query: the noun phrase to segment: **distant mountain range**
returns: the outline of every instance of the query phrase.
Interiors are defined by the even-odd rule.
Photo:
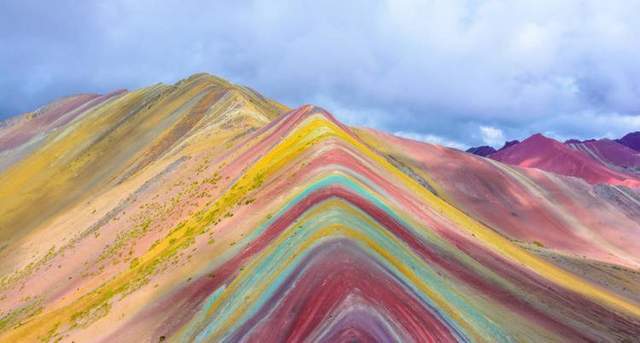
[[[489,146],[471,147],[467,152],[519,167],[535,168],[563,175],[581,178],[591,184],[596,184],[600,183],[633,187],[640,187],[640,132],[632,132],[619,139],[593,139],[585,140],[569,139],[563,143],[540,134],[535,134],[521,142],[517,141],[506,142],[504,146],[498,150]]]
[[[634,145],[638,135],[627,136],[619,141],[559,142],[540,135],[507,144],[498,151],[488,149],[488,158],[371,129],[348,127],[322,108],[307,104],[293,110],[250,89],[207,74],[196,74],[172,85],[158,84],[136,90],[69,96],[0,124],[0,342],[636,342],[640,331],[640,205],[637,152],[622,144]]]

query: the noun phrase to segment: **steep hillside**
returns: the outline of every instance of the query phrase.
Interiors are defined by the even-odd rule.
[[[5,244],[1,253],[0,341],[207,341],[327,341],[487,341],[621,341],[635,339],[640,331],[640,259],[635,252],[640,246],[640,193],[620,186],[599,186],[534,170],[522,170],[446,148],[419,143],[365,129],[351,129],[317,106],[304,106],[292,111],[247,89],[207,75],[196,75],[173,86],[160,85],[119,95],[84,112],[46,135],[31,152],[20,155],[0,176],[0,196],[11,201],[0,205],[1,233]]]

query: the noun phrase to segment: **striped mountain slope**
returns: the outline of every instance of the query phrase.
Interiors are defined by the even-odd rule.
[[[449,149],[406,140],[372,130],[348,128],[321,108],[307,105],[291,111],[253,91],[207,75],[197,75],[172,86],[160,85],[120,95],[86,110],[44,136],[35,149],[18,157],[0,176],[0,196],[11,200],[0,205],[0,233],[5,243],[0,251],[0,341],[146,341],[249,342],[312,341],[449,341],[472,342],[549,341],[632,341],[640,332],[639,266],[640,194],[622,186],[598,186],[544,172],[523,170]]]
[[[569,142],[564,142],[569,146],[588,155],[588,156],[612,169],[625,173],[639,175],[640,173],[640,152],[636,151],[613,140],[607,139],[601,139],[599,140],[593,140]]]

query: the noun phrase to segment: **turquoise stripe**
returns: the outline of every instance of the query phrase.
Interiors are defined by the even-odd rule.
[[[289,228],[281,235],[287,235],[287,239],[270,254],[261,260],[251,262],[258,264],[251,267],[252,273],[247,279],[243,280],[236,294],[232,295],[216,309],[206,329],[198,335],[198,340],[203,340],[216,332],[243,303],[244,294],[248,294],[268,276],[273,274],[275,270],[291,257],[293,248],[305,242],[313,232],[329,225],[340,224],[362,232],[384,249],[409,266],[415,274],[461,313],[473,327],[485,332],[489,336],[500,342],[509,342],[508,338],[502,331],[456,293],[451,290],[457,287],[440,276],[405,244],[394,237],[390,239],[382,234],[385,229],[379,226],[373,227],[338,208],[333,208],[327,212],[313,218],[307,218],[304,214],[300,220],[305,223],[302,230]],[[313,192],[332,185],[340,185],[366,198],[413,232],[417,233],[377,196],[363,188],[359,183],[347,176],[332,174],[317,181],[304,190],[269,220],[248,236],[246,240],[255,240],[265,229],[290,208]],[[310,249],[299,254],[250,306],[241,319],[230,328],[230,333],[254,315],[270,298],[298,266],[301,261],[310,253],[311,249],[333,238],[326,238],[313,243]],[[457,333],[461,341],[469,341],[468,337],[456,323],[438,310],[434,303],[405,277],[382,257],[360,242],[354,242],[370,256],[382,265],[407,286]]]

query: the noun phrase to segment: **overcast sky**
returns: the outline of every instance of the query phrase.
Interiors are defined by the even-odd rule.
[[[381,129],[409,137],[461,147],[482,144],[500,146],[505,139],[520,139],[538,131],[557,138],[616,137],[640,127],[640,1],[569,1],[555,0],[507,1],[454,0],[324,1],[161,1],[149,0],[69,1],[0,0],[0,118],[31,110],[58,97],[81,92],[105,92],[119,88],[134,89],[159,82],[172,83],[195,72],[207,72],[253,88],[266,95],[293,107],[308,103],[319,104],[347,123]]]

